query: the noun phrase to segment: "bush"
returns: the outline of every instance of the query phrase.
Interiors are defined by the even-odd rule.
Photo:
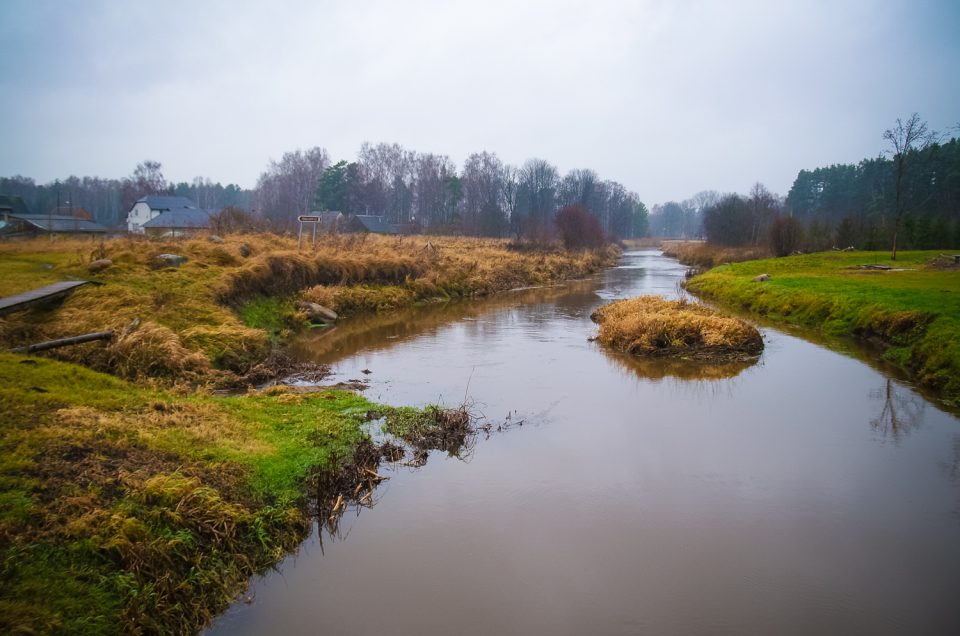
[[[769,237],[770,247],[775,256],[781,257],[789,255],[797,250],[801,244],[803,237],[803,229],[799,221],[792,217],[777,217],[771,225]]]
[[[567,249],[588,249],[602,247],[606,242],[606,237],[596,218],[582,205],[577,204],[563,207],[556,215],[555,222],[564,244]]]

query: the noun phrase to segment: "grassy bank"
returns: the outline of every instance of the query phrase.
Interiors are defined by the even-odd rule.
[[[0,341],[10,347],[88,332],[111,330],[118,334],[109,344],[95,343],[55,351],[51,355],[132,380],[211,385],[242,386],[262,380],[277,363],[270,355],[285,335],[305,322],[293,307],[301,296],[327,303],[345,315],[389,309],[413,303],[482,296],[517,287],[550,284],[581,277],[612,263],[617,252],[518,251],[504,241],[432,237],[324,236],[315,248],[297,252],[294,240],[270,235],[232,236],[217,244],[203,238],[169,242],[114,238],[100,245],[86,240],[40,240],[0,244],[0,297],[63,280],[80,277],[104,284],[79,289],[60,306],[0,317]],[[157,257],[166,252],[186,256],[186,263],[172,268]],[[111,259],[112,265],[95,274],[87,269],[93,257]]]
[[[382,478],[373,479],[382,457],[422,464],[432,448],[453,452],[467,444],[472,425],[463,411],[380,407],[352,393],[340,391],[301,392],[283,387],[227,398],[198,394],[188,396],[140,386],[66,362],[0,353],[0,413],[0,554],[0,633],[192,633],[227,606],[252,575],[276,563],[305,537],[311,525],[309,509],[317,511],[323,524],[334,525],[350,505],[362,505]],[[384,429],[396,433],[408,446],[374,446],[362,428],[371,413],[384,420]]]
[[[955,403],[960,399],[960,272],[949,259],[939,259],[937,252],[901,252],[897,261],[890,261],[887,252],[834,252],[746,262],[721,266],[688,281],[687,288],[694,293],[729,306],[759,313],[772,320],[819,329],[833,335],[848,335],[871,339],[885,347],[884,358],[906,370],[921,385],[939,393],[946,400]],[[767,282],[752,282],[753,278],[765,272],[772,277]],[[893,270],[876,269],[864,266],[889,267]]]
[[[176,394],[137,385],[72,364],[0,353],[2,436],[0,443],[0,549],[4,556],[0,581],[0,630],[4,633],[72,633],[189,632],[197,629],[236,594],[254,572],[274,563],[302,539],[310,524],[305,512],[304,485],[315,470],[349,457],[362,436],[360,425],[372,404],[352,393],[332,392],[303,396],[280,392],[225,398]]]

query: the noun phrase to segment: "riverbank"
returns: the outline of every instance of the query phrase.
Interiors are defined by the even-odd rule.
[[[955,404],[960,400],[960,272],[951,259],[940,258],[938,252],[900,252],[896,261],[891,261],[887,252],[829,252],[721,265],[686,282],[688,290],[702,297],[732,307],[758,313],[773,321],[819,329],[826,333],[867,339],[882,347],[884,359],[904,369],[920,385],[937,393],[948,403]],[[753,280],[763,273],[771,277],[761,283]]]
[[[333,523],[361,494],[359,482],[375,487],[380,458],[424,460],[428,449],[450,446],[441,424],[455,418],[461,444],[469,426],[463,411],[396,409],[376,405],[351,392],[331,390],[307,393],[277,386],[264,391],[223,398],[201,393],[189,395],[140,386],[69,363],[0,353],[0,406],[3,412],[3,436],[0,445],[0,511],[0,630],[4,633],[193,633],[228,605],[252,575],[275,564],[310,532],[312,511],[320,511],[322,523]],[[416,422],[418,434],[405,437],[411,448],[375,446],[363,428],[373,412],[388,427]]]
[[[0,631],[7,633],[193,633],[230,602],[254,573],[272,565],[296,547],[310,529],[314,514],[327,525],[375,487],[378,460],[409,454],[416,465],[434,446],[448,451],[464,442],[464,414],[387,408],[345,391],[296,392],[280,386],[228,397],[215,396],[213,389],[243,386],[295,369],[281,353],[284,338],[307,321],[294,307],[304,288],[329,285],[370,297],[403,295],[403,303],[433,302],[585,276],[613,261],[616,251],[568,253],[518,250],[501,241],[408,237],[324,237],[316,248],[297,253],[293,239],[261,235],[179,241],[117,239],[101,243],[79,240],[41,240],[0,245],[0,297],[78,277],[102,284],[81,288],[62,303],[0,318],[0,337],[5,348],[91,331],[114,331],[114,339],[54,350],[49,358],[0,353],[0,553]],[[377,413],[386,428],[425,419],[402,437],[409,450],[374,446],[366,429],[369,413]],[[383,309],[384,303],[354,303],[353,313]],[[185,257],[178,265],[162,253]],[[324,368],[307,369],[316,379]]]
[[[8,348],[90,332],[113,331],[116,336],[107,344],[95,343],[55,350],[50,355],[130,380],[228,388],[257,384],[288,369],[276,346],[292,331],[306,326],[306,318],[295,306],[298,299],[323,300],[345,315],[387,310],[405,305],[483,296],[519,287],[553,284],[588,275],[614,263],[618,253],[613,247],[598,251],[526,250],[505,241],[441,237],[391,237],[371,235],[322,236],[316,247],[297,251],[295,239],[266,234],[234,235],[213,241],[206,238],[160,241],[126,238],[97,243],[78,239],[13,242],[0,245],[0,296],[11,295],[62,280],[85,279],[101,284],[81,287],[61,305],[0,317],[0,340]],[[99,270],[92,262],[108,263]]]

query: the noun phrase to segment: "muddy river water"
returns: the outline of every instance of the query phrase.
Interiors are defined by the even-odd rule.
[[[588,339],[595,331],[589,313],[605,301],[648,293],[675,296],[685,268],[655,251],[627,252],[619,267],[564,287],[513,292],[485,301],[415,309],[390,316],[351,321],[327,333],[312,332],[296,344],[301,354],[333,365],[339,379],[368,379],[367,397],[392,405],[459,404],[467,397],[474,412],[510,427],[478,442],[466,458],[434,452],[422,469],[394,466],[377,492],[376,506],[345,516],[335,537],[320,529],[274,571],[253,581],[247,598],[219,617],[209,634],[960,634],[960,420],[862,359],[765,327],[766,352],[755,366],[702,369],[679,365],[643,364],[605,351]]]

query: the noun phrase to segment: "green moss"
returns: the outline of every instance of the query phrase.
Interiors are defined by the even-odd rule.
[[[718,267],[689,281],[686,286],[692,292],[730,306],[755,312],[775,321],[815,328],[832,335],[869,336],[879,338],[888,346],[885,359],[905,369],[924,385],[939,392],[949,401],[960,399],[960,273],[925,267],[937,256],[937,252],[901,252],[897,261],[890,261],[887,252],[844,252],[815,254],[745,262]],[[906,271],[868,271],[856,267],[870,264],[885,265]],[[762,273],[770,273],[771,279],[762,283],[753,282],[752,278]]]
[[[246,326],[264,330],[268,333],[273,340],[279,340],[289,335],[292,330],[305,326],[305,321],[296,311],[294,298],[290,296],[283,297],[259,297],[246,302],[240,306],[238,313],[242,321]]]

